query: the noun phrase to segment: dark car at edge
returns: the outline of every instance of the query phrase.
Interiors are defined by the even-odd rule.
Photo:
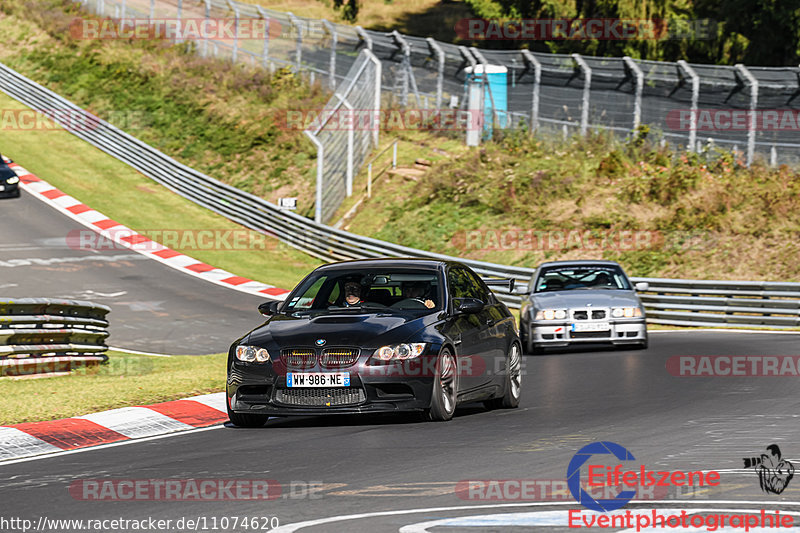
[[[230,421],[237,426],[259,427],[271,416],[412,412],[421,412],[430,420],[449,420],[460,403],[482,401],[489,408],[513,408],[519,404],[521,379],[521,347],[514,317],[489,289],[489,284],[514,284],[508,280],[483,280],[469,268],[457,262],[420,259],[369,259],[328,264],[314,270],[281,302],[267,302],[258,308],[269,319],[234,343],[230,348],[227,365],[227,404]]]

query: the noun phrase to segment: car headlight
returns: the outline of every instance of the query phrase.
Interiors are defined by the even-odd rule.
[[[424,351],[425,343],[406,343],[402,344],[382,346],[374,352],[373,357],[374,357],[383,361],[412,359],[418,357]]]
[[[633,318],[642,316],[642,310],[638,307],[618,307],[611,310],[611,316],[615,318]]]
[[[535,318],[537,320],[562,320],[566,318],[567,314],[566,310],[562,309],[549,309],[538,311]]]
[[[19,178],[17,176],[13,176],[13,177],[7,179],[6,182],[8,184],[15,184],[19,182]]]
[[[270,361],[271,359],[267,350],[266,349],[252,346],[241,345],[236,347],[236,358],[245,362],[257,362],[261,363]]]

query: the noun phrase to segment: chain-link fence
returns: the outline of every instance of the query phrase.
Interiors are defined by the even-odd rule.
[[[328,223],[346,196],[352,195],[354,173],[362,165],[373,148],[378,145],[379,127],[381,63],[369,50],[362,50],[323,111],[319,115],[318,125],[304,132],[317,147],[317,172],[315,214],[315,222]]]
[[[494,107],[480,116],[500,118],[500,126],[561,135],[601,130],[625,137],[640,124],[650,127],[650,135],[679,148],[695,151],[714,146],[739,153],[748,164],[759,154],[773,164],[800,162],[800,68],[735,67],[582,56],[536,53],[525,50],[494,50],[471,48],[393,32],[379,32],[302,17],[228,0],[80,0],[88,9],[103,16],[121,19],[232,20],[239,31],[260,21],[267,29],[237,39],[206,37],[194,40],[198,53],[261,65],[272,70],[287,66],[307,73],[312,80],[319,79],[332,89],[352,82],[349,74],[361,51],[368,48],[382,64],[381,82],[383,107],[444,108],[470,109],[469,84],[477,65],[505,67],[503,107]],[[336,146],[347,147],[347,132],[339,129]],[[487,98],[481,97],[481,107],[494,100],[490,85]],[[331,197],[340,198],[338,178],[330,181],[336,189]],[[371,95],[371,84],[364,88]]]

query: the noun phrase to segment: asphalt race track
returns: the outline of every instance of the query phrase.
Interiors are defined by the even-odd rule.
[[[40,297],[82,299],[111,306],[109,345],[142,351],[171,354],[207,354],[227,351],[237,332],[244,333],[262,321],[256,307],[265,299],[215,285],[175,270],[131,250],[82,250],[69,248],[67,238],[69,231],[87,229],[24,191],[20,199],[0,199],[0,297]]]
[[[461,499],[454,493],[460,480],[564,480],[569,459],[583,445],[604,439],[623,445],[649,470],[721,470],[721,486],[680,493],[668,492],[643,507],[800,510],[800,482],[793,483],[780,496],[761,493],[755,472],[741,470],[743,457],[759,456],[768,444],[779,443],[786,459],[800,458],[798,378],[685,378],[669,376],[664,365],[672,355],[796,355],[798,336],[772,333],[666,332],[652,334],[650,350],[602,350],[591,352],[570,352],[525,357],[522,405],[516,410],[489,412],[478,405],[462,407],[450,423],[426,423],[407,416],[272,419],[261,430],[220,427],[119,446],[103,447],[0,466],[0,501],[13,503],[13,515],[25,518],[142,519],[205,519],[207,527],[225,517],[277,517],[281,525],[351,514],[420,509],[412,514],[393,514],[322,524],[299,531],[398,531],[409,524],[464,517],[457,525],[431,527],[430,531],[542,531],[567,529],[542,525],[519,528],[547,509],[580,508],[567,495],[552,503]],[[70,494],[69,487],[74,480],[138,480],[143,479],[269,479],[282,485],[280,495],[273,501],[85,501]],[[504,513],[496,526],[488,527],[474,516]],[[711,503],[726,500],[766,503]],[[410,526],[403,531],[425,531]]]

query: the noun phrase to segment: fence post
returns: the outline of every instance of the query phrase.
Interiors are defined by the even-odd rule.
[[[105,14],[105,9],[104,0],[99,0],[99,4],[98,13],[100,16],[104,16]]]
[[[122,0],[121,5],[121,19],[123,19],[123,23],[124,25],[124,20],[126,17],[126,0]]]
[[[353,119],[351,116],[351,120],[347,121],[349,125],[347,132],[347,155],[346,162],[346,179],[345,183],[346,187],[346,196],[348,197],[352,196],[353,180],[354,152],[354,128]],[[337,92],[335,95],[339,100],[352,114],[354,107],[348,101],[348,100]]]
[[[374,116],[373,131],[373,142],[375,147],[377,148],[379,144],[380,115],[381,103],[382,73],[382,62],[368,49],[366,53],[368,58],[375,66],[375,78],[374,85],[373,108]]]
[[[753,161],[755,146],[755,140],[757,125],[757,118],[756,113],[758,101],[759,84],[757,79],[750,73],[743,64],[736,64],[735,68],[748,82],[750,89],[750,117],[748,129],[748,136],[747,159],[746,164],[749,168]]]
[[[411,90],[413,90],[418,109],[422,106],[418,91],[411,64],[411,47],[401,34],[396,29],[391,34],[403,54],[403,59],[402,63],[404,72],[403,76],[401,80],[402,86],[402,105],[407,106],[408,101],[409,85],[411,85]]]
[[[471,97],[473,93],[471,85],[472,81],[464,84],[464,93],[462,97],[466,106],[466,110],[469,115],[465,138],[466,146],[478,146],[480,143],[483,118],[481,106],[475,107]],[[474,75],[477,64],[476,60],[465,46],[459,46],[458,48],[462,56],[469,65]],[[474,117],[472,113],[478,113],[478,118]]]
[[[356,31],[358,35],[365,43],[368,50],[372,51],[373,45],[372,39],[369,35],[363,28],[362,26],[356,26]]]
[[[525,49],[521,50],[523,57],[534,69],[534,79],[530,118],[530,132],[532,135],[539,125],[538,121],[540,92],[541,74],[541,64],[531,52]]]
[[[581,135],[586,135],[588,128],[588,120],[592,70],[581,56],[573,52],[572,57],[584,75],[584,84],[582,96],[582,104],[580,129]]]
[[[300,22],[294,14],[290,12],[286,12],[289,18],[292,25],[297,33],[296,41],[295,58],[295,66],[298,73],[300,70],[302,58],[302,31]]]
[[[442,105],[443,91],[443,83],[445,60],[444,54],[441,48],[433,38],[429,37],[426,40],[437,61],[437,74],[436,97],[436,110],[441,109]]]
[[[262,52],[262,65],[264,68],[268,68],[269,58],[269,35],[270,21],[269,17],[262,7],[258,6],[254,6],[258,12],[260,17],[264,20],[265,24],[264,33],[265,31]]]
[[[334,25],[327,20],[323,20],[322,23],[330,34],[332,39],[329,63],[329,84],[331,88],[335,90],[336,86],[336,79],[335,77],[336,61],[337,33]]]
[[[691,80],[692,86],[690,128],[688,144],[691,152],[698,152],[696,137],[697,131],[697,116],[699,96],[699,77],[691,66],[685,60],[679,60],[677,63],[680,73],[681,69]]]
[[[182,17],[182,8],[183,0],[178,0],[177,3],[177,18],[179,23]]]
[[[639,126],[641,122],[641,110],[643,86],[643,73],[641,69],[632,58],[624,55],[623,60],[626,66],[635,76],[635,94],[634,105],[633,130],[636,130]]]
[[[154,19],[155,11],[155,0],[150,0],[149,15],[148,23],[149,22],[150,22]]]
[[[307,137],[314,143],[317,148],[316,196],[315,201],[315,214],[314,219],[317,224],[322,224],[322,198],[324,155],[324,148],[321,142],[317,138],[316,136],[307,130],[303,131]]]
[[[234,26],[234,39],[232,55],[232,62],[235,64],[237,60],[238,47],[239,35],[239,9],[236,3],[232,0],[226,0],[228,5],[234,12],[235,19]]]

